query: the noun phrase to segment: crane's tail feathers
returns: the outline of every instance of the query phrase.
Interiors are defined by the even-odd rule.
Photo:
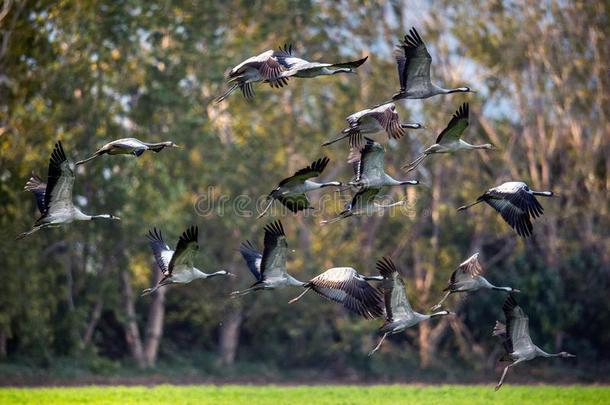
[[[90,157],[83,160],[77,161],[75,164],[75,166],[79,166],[80,165],[88,162],[100,156],[99,154],[94,154],[94,155]]]
[[[214,100],[215,103],[217,104],[221,102],[227,98],[232,92],[236,90],[239,86],[237,83],[233,83],[226,92],[219,97]]]
[[[482,202],[484,200],[478,200],[474,202],[460,207],[456,210],[460,211],[465,210],[473,206]]]
[[[413,170],[425,159],[427,155],[426,154],[422,154],[412,162],[408,164],[402,166],[402,170],[403,169],[407,172],[409,172]]]
[[[305,295],[311,288],[307,287],[309,288],[304,289],[306,290],[304,291],[296,297],[290,300],[288,303],[291,304],[297,301]]]
[[[342,135],[329,141],[323,143],[321,146],[328,146],[351,136],[351,135],[348,131],[348,133]]]

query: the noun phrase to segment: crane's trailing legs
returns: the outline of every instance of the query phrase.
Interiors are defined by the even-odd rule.
[[[148,295],[158,290],[160,287],[171,284],[174,282],[169,279],[165,279],[167,280],[164,280],[157,285],[153,287],[144,289],[142,292],[141,297]]]
[[[304,291],[296,297],[290,300],[288,303],[291,304],[297,301],[305,295],[311,288],[306,288],[305,291]]]
[[[370,357],[371,356],[380,348],[385,339],[389,333],[388,332],[384,333],[384,334],[375,348],[369,352],[368,356]]]
[[[266,214],[265,213],[269,210],[273,203],[274,199],[272,198],[268,198],[269,201],[267,205],[263,211],[257,218],[258,219],[259,219]]]
[[[509,368],[523,361],[524,360],[520,359],[506,366],[503,371],[501,378],[498,384],[496,385],[495,390],[496,391],[498,391],[501,387],[504,381],[504,380]]]
[[[473,206],[482,202],[483,202],[483,200],[479,200],[472,203],[462,206],[458,208],[458,211],[461,211],[469,208]]]
[[[406,172],[409,172],[415,169],[428,155],[426,154],[422,154],[412,162],[402,167]]]
[[[45,226],[44,225],[34,226],[31,230],[21,233],[16,238],[16,240],[20,240],[36,232],[41,229],[45,228]]]
[[[233,83],[226,92],[222,94],[222,95],[215,99],[215,103],[219,103],[221,102],[229,96],[232,92],[236,90],[239,86],[237,83]]]
[[[448,298],[451,293],[451,291],[447,291],[443,297],[437,304],[432,307],[431,306],[431,310],[435,310],[441,307],[442,303]]]

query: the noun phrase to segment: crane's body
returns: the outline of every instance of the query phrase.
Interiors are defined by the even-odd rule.
[[[76,162],[76,165],[80,165],[85,163],[105,154],[112,155],[132,155],[138,157],[142,155],[145,151],[150,150],[156,153],[168,147],[172,148],[175,147],[180,147],[172,141],[166,141],[155,143],[150,143],[141,141],[135,138],[123,138],[107,143],[99,149],[89,158]]]
[[[55,145],[50,159],[47,183],[34,173],[27,183],[24,189],[33,193],[36,197],[37,205],[41,215],[36,221],[32,229],[19,235],[16,239],[21,239],[41,229],[49,227],[55,227],[72,223],[74,221],[87,221],[101,219],[108,219],[119,220],[120,218],[111,214],[91,215],[85,214],[73,204],[73,188],[75,177],[70,163],[67,159],[60,140]]]
[[[512,362],[504,368],[501,378],[495,388],[496,392],[502,386],[507,373],[510,368],[522,362],[531,360],[537,357],[555,357],[570,358],[576,356],[567,352],[551,353],[547,353],[532,342],[529,332],[529,319],[522,309],[511,294],[507,298],[502,308],[505,315],[506,325],[497,320],[492,335],[497,336],[502,340],[503,346],[505,350],[505,354],[500,360]]]
[[[436,317],[450,315],[449,311],[441,311],[429,314],[422,314],[413,310],[408,300],[406,292],[406,287],[396,267],[391,259],[387,258],[383,258],[377,262],[377,268],[383,278],[382,287],[384,298],[386,318],[385,323],[380,327],[380,332],[384,333],[378,344],[369,354],[369,356],[375,353],[381,346],[383,342],[388,335],[399,333],[426,320]]]
[[[286,268],[286,262],[288,250],[288,246],[282,223],[278,220],[265,226],[264,249],[262,254],[248,241],[241,244],[240,251],[250,271],[256,279],[256,282],[246,289],[242,291],[235,291],[230,295],[235,296],[242,296],[258,290],[270,290],[292,286],[297,286],[301,287],[305,284],[288,274]]]
[[[416,185],[420,183],[416,180],[396,180],[385,172],[385,161],[384,157],[385,153],[384,149],[382,145],[367,138],[367,142],[364,148],[357,154],[353,148],[349,157],[348,162],[353,164],[354,172],[354,179],[347,184],[359,190],[366,188],[381,188],[387,186]]]
[[[268,82],[273,87],[282,87],[286,85],[288,81],[288,77],[281,77],[281,73],[286,70],[278,61],[278,51],[268,50],[258,55],[248,58],[230,70],[227,82],[230,86],[226,92],[215,100],[217,104],[225,99],[234,91],[239,88],[246,99],[250,99],[254,97],[254,91],[253,84],[260,82]]]
[[[345,218],[356,216],[365,216],[372,215],[376,213],[380,213],[388,209],[393,207],[405,205],[407,203],[402,200],[394,203],[386,204],[379,204],[374,201],[381,189],[382,188],[370,187],[364,187],[354,195],[350,203],[348,203],[343,211],[336,217],[329,220],[324,220],[319,223],[322,225],[330,224]]]
[[[425,149],[423,153],[416,159],[412,162],[402,167],[408,171],[412,171],[428,156],[435,154],[452,153],[468,150],[486,149],[491,150],[496,149],[490,144],[473,145],[461,139],[461,136],[469,124],[469,107],[468,103],[464,103],[455,113],[447,126],[438,136],[435,143]]]
[[[288,303],[294,303],[303,297],[308,291],[312,290],[323,297],[332,301],[342,304],[344,308],[361,316],[368,319],[378,318],[383,315],[383,301],[381,295],[377,289],[369,285],[368,280],[374,280],[379,281],[383,278],[379,276],[366,276],[360,275],[353,267],[335,267],[329,269],[302,285],[306,290]]]
[[[322,146],[327,146],[343,139],[349,138],[349,143],[352,147],[356,147],[360,146],[363,136],[372,135],[381,132],[385,132],[389,139],[400,139],[405,133],[405,129],[419,129],[424,127],[419,123],[401,123],[394,103],[388,103],[360,111],[349,116],[346,119],[348,127],[342,130],[342,135],[330,141],[324,143]]]
[[[142,296],[150,294],[156,291],[161,287],[171,284],[186,284],[198,279],[205,279],[220,276],[227,276],[231,275],[228,271],[224,270],[217,271],[213,273],[205,273],[194,266],[194,257],[199,249],[198,238],[198,227],[192,225],[181,235],[177,244],[175,252],[164,241],[160,230],[154,228],[148,232],[147,237],[157,265],[162,272],[163,277],[156,286],[143,290]]]
[[[267,196],[268,204],[258,218],[262,217],[269,209],[276,199],[292,212],[296,213],[303,210],[312,208],[306,193],[311,191],[333,186],[340,187],[341,183],[336,181],[326,182],[315,182],[309,179],[320,176],[329,162],[328,157],[324,157],[314,162],[309,166],[299,170],[292,176],[281,181],[276,189],[275,189]]]
[[[293,55],[292,45],[285,45],[284,47],[275,52],[279,63],[284,67],[285,71],[281,73],[281,77],[313,78],[319,76],[340,74],[341,73],[355,73],[355,69],[362,65],[369,58],[367,57],[354,61],[335,63],[311,62]]]
[[[430,74],[432,59],[423,41],[415,29],[413,27],[398,46],[394,54],[396,60],[400,85],[400,91],[392,96],[392,100],[411,99],[423,99],[438,95],[449,94],[459,92],[474,92],[468,87],[461,87],[446,89],[438,86],[432,83]]]
[[[481,274],[483,270],[482,266],[478,259],[480,254],[476,253],[459,265],[452,273],[447,286],[444,290],[446,292],[441,301],[430,309],[433,310],[440,308],[442,304],[451,294],[456,293],[474,292],[482,289],[488,289],[508,292],[508,293],[520,291],[511,287],[497,286],[493,285],[484,277]]]
[[[484,202],[492,206],[513,229],[522,237],[527,237],[532,234],[533,228],[530,218],[537,218],[543,214],[543,208],[537,200],[535,196],[553,197],[553,191],[535,191],[530,189],[525,182],[517,181],[510,181],[490,189],[482,195],[474,202],[458,208],[458,211],[465,210],[479,203]]]

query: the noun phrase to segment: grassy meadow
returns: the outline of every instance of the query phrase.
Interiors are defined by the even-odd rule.
[[[393,404],[399,403],[418,404],[517,404],[610,404],[610,387],[586,386],[515,386],[507,385],[497,392],[493,391],[493,386],[463,386],[457,385],[433,386],[416,386],[396,385],[380,386],[267,386],[261,387],[236,385],[216,386],[181,386],[162,385],[153,387],[97,386],[61,388],[0,388],[0,403],[4,405],[21,404],[110,404],[114,403],[129,404],[164,404],[168,403],[183,404],[274,404]]]

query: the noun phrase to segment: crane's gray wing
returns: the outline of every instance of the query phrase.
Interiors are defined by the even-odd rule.
[[[359,169],[360,177],[371,179],[376,179],[384,177],[384,150],[382,145],[367,138],[367,142],[365,146],[361,151],[360,156],[360,167]]]
[[[469,103],[463,103],[453,115],[452,118],[447,126],[438,136],[436,140],[436,144],[444,143],[448,143],[453,142],[459,140],[462,134],[469,124]]]
[[[366,187],[357,192],[352,199],[352,201],[348,204],[347,208],[351,210],[365,208],[371,204],[381,189],[374,187]]]
[[[282,224],[280,220],[270,223],[265,226],[264,248],[261,263],[260,271],[262,280],[283,277],[286,272],[286,263],[288,247],[285,234]]]
[[[449,283],[450,286],[454,286],[462,282],[467,281],[481,274],[482,270],[481,264],[478,259],[478,252],[459,265],[458,269],[455,269],[451,276]],[[445,290],[449,289],[449,287],[446,289]]]
[[[426,89],[431,85],[430,76],[430,68],[432,59],[426,48],[424,43],[414,27],[411,29],[399,46],[395,53],[395,57],[398,69],[401,91],[402,94],[408,89],[419,88]]]
[[[261,281],[262,279],[260,271],[262,258],[263,256],[258,250],[250,241],[246,241],[241,244],[239,250],[244,260],[245,260],[249,270],[253,274],[257,281]]]
[[[157,265],[161,270],[165,274],[171,275],[171,272],[169,271],[169,267],[174,251],[167,245],[163,239],[161,231],[156,228],[152,228],[154,229],[149,230],[147,237],[150,247],[153,252]]]
[[[295,172],[294,175],[283,180],[279,183],[279,187],[288,186],[286,187],[302,184],[307,180],[311,178],[318,177],[322,173],[329,162],[329,158],[325,156],[313,162],[308,166]]]
[[[401,125],[400,118],[394,106],[386,108],[383,112],[380,111],[376,111],[369,114],[370,117],[378,121],[380,125],[384,128],[390,138],[395,139],[399,139],[404,136],[405,132]]]
[[[74,174],[67,159],[60,141],[55,144],[54,150],[51,155],[48,172],[47,185],[45,192],[45,209],[47,213],[51,215],[69,210],[73,207],[72,194],[74,179]]]
[[[383,277],[381,287],[383,292],[386,312],[386,320],[390,322],[401,319],[407,319],[412,317],[413,311],[408,300],[406,293],[406,287],[396,267],[391,259],[385,257],[377,262],[376,267],[379,272]]]
[[[307,196],[303,193],[299,194],[294,194],[282,196],[277,197],[277,200],[292,212],[294,213],[311,208],[312,208],[309,201]]]
[[[507,298],[503,306],[503,310],[506,320],[506,334],[508,341],[508,346],[511,348],[511,352],[526,351],[534,349],[534,345],[529,334],[529,319],[520,306],[519,307],[512,293]]]
[[[332,268],[310,280],[305,286],[310,288],[322,296],[330,300],[340,303],[348,310],[368,319],[378,318],[383,315],[383,303],[381,295],[378,290],[372,287],[368,282],[358,275],[355,269],[347,267],[342,267],[338,268]]]
[[[194,257],[199,248],[198,241],[198,226],[191,226],[181,235],[177,244],[175,252],[170,261],[168,268],[170,274],[176,266],[185,266],[189,268],[194,268]]]
[[[250,68],[258,70],[260,75],[263,80],[268,82],[273,87],[283,87],[287,82],[288,78],[281,75],[286,70],[278,61],[274,55],[274,51],[270,50],[253,57],[249,58],[234,68],[232,70],[229,76],[231,78],[238,77],[243,72],[244,68]]]
[[[35,195],[37,206],[41,214],[44,214],[45,210],[45,192],[47,185],[36,173],[32,172],[32,175],[26,184],[23,190],[30,191]]]
[[[347,160],[347,163],[352,165],[353,174],[356,181],[360,180],[361,176],[362,163],[361,160],[361,149],[356,147],[350,147]]]

